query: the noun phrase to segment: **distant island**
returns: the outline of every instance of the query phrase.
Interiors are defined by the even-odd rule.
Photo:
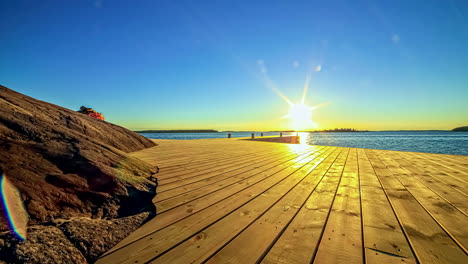
[[[468,126],[461,126],[463,127],[459,127],[452,129],[452,131],[457,132],[468,132]]]
[[[211,130],[209,129],[207,130],[147,130],[135,131],[133,132],[140,133],[216,133],[219,131],[215,130]]]
[[[350,128],[334,128],[336,129],[331,129],[313,130],[289,130],[271,131],[267,131],[270,132],[283,132],[287,133],[304,132],[308,133],[317,132],[370,132],[367,130],[358,130]]]
[[[350,128],[336,128],[334,129],[317,130],[311,131],[301,131],[304,132],[370,132],[367,130],[358,130]]]

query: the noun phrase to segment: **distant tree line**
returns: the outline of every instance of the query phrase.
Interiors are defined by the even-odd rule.
[[[329,129],[321,130],[309,131],[312,132],[369,132],[366,130],[358,130],[351,128],[336,128],[334,129]]]
[[[139,131],[135,131],[133,132],[142,133],[216,133],[219,131],[215,130],[141,130]]]
[[[271,132],[293,132],[291,133],[298,132],[368,132],[368,130],[358,130],[350,128],[334,128],[336,129],[332,129],[314,130],[302,130],[298,131],[292,130],[288,130],[272,131],[268,131]]]

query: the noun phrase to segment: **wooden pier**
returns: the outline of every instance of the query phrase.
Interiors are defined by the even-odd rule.
[[[158,215],[133,233],[99,259],[98,263],[337,263],[468,263],[468,156],[464,156],[292,144],[260,142],[230,138],[201,140],[155,140],[159,146],[131,154],[160,167],[158,193],[154,200]]]

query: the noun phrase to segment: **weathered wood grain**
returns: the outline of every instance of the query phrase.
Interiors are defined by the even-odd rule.
[[[160,192],[153,201],[159,214],[137,230],[100,258],[97,263],[309,263],[468,263],[467,249],[468,237],[468,156],[463,156],[304,145],[295,145],[232,139],[212,139],[208,140],[155,140],[158,146],[131,154],[159,168]]]

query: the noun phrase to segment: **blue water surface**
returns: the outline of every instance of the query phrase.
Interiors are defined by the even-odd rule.
[[[432,131],[383,131],[381,132],[365,132],[343,133],[336,132],[332,133],[301,133],[301,141],[304,141],[311,145],[319,145],[376,149],[393,150],[417,152],[463,155],[468,155],[468,132]],[[141,133],[146,137],[153,139],[179,139],[183,140],[217,138],[226,138],[229,132],[220,132],[218,133]],[[233,137],[250,137],[252,132],[237,132],[231,133]],[[264,132],[265,136],[279,135],[279,132]],[[256,137],[260,137],[260,132],[255,132]],[[293,133],[282,133],[286,135]]]

